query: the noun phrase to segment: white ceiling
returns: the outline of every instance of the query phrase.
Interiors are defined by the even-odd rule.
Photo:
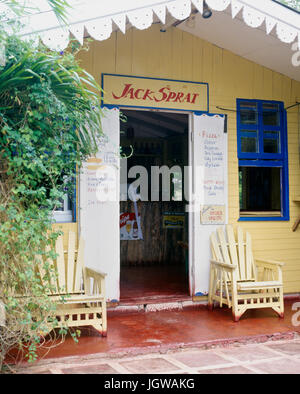
[[[276,36],[275,29],[267,36],[264,23],[258,28],[253,28],[246,25],[243,20],[241,14],[238,14],[233,20],[230,10],[220,12],[213,11],[212,17],[208,19],[204,19],[200,13],[189,17],[188,19],[180,23],[177,27],[200,38],[243,57],[256,63],[283,74],[300,82],[300,65],[296,67],[292,64],[292,57],[296,54],[296,50],[292,51],[292,44],[286,44],[280,41]],[[300,63],[300,52],[298,58],[298,63]]]

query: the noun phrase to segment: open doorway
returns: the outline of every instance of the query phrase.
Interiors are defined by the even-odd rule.
[[[188,215],[185,211],[186,204],[184,191],[185,177],[184,168],[188,166],[188,133],[189,115],[181,113],[133,110],[123,110],[122,114],[126,117],[126,122],[121,122],[120,126],[121,132],[120,140],[123,153],[130,156],[127,160],[127,174],[132,173],[136,174],[140,171],[130,171],[136,168],[145,170],[147,186],[142,191],[140,186],[134,188],[134,198],[129,192],[127,199],[120,202],[120,301],[138,301],[143,299],[183,297],[189,295],[188,264]],[[128,176],[126,188],[138,178]]]

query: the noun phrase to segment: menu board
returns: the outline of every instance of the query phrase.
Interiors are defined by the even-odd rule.
[[[202,138],[203,142],[202,147],[202,151],[204,171],[204,202],[211,204],[217,204],[223,202],[225,197],[224,194],[224,187],[225,183],[224,176],[224,130],[216,127],[208,129],[202,131]]]
[[[201,129],[197,130],[197,148],[199,156],[198,164],[200,171],[201,182],[199,183],[201,196],[201,224],[223,224],[225,221],[225,210],[226,192],[225,187],[226,151],[226,141],[224,131],[224,117],[216,115],[212,117],[208,115],[202,115]]]
[[[210,264],[211,257],[210,242],[211,235],[221,226],[227,223],[228,219],[227,208],[228,203],[227,168],[228,153],[227,152],[227,134],[225,128],[225,116],[220,114],[195,114],[192,119],[193,131],[193,174],[192,195],[193,199],[192,212],[192,226],[189,238],[189,242],[191,251],[189,255],[189,262],[192,279],[194,295],[207,295],[209,288]]]
[[[96,158],[92,158],[94,159],[89,159],[87,163],[85,163],[84,167],[86,183],[85,182],[87,201],[87,205],[90,206],[101,205],[107,202],[118,202],[117,175],[115,168],[113,166],[109,165],[102,164],[103,160]]]

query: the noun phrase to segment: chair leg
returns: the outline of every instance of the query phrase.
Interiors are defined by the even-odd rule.
[[[284,301],[283,288],[281,288],[280,291],[280,310],[281,308],[280,314],[280,318],[284,318]]]
[[[93,325],[94,329],[103,337],[107,337],[107,332],[105,331],[103,331],[102,327],[100,327],[97,325]]]
[[[279,317],[279,318],[284,319],[284,312],[279,312],[281,313],[277,313]]]
[[[271,308],[276,312],[279,317],[280,318],[284,318],[284,305],[283,290],[281,287],[279,290],[279,295],[280,305],[276,307]]]
[[[93,326],[102,337],[107,337],[107,330],[105,329],[104,328],[102,324],[94,324]]]
[[[238,309],[237,305],[233,310],[233,318],[234,322],[238,322],[242,316],[246,311],[248,309],[239,307]]]
[[[238,307],[238,302],[237,289],[236,282],[232,280],[232,312],[233,320],[234,322],[238,322],[242,314]]]
[[[105,333],[105,335],[103,334],[101,335],[106,336],[107,336],[107,314],[106,305],[106,301],[103,301],[101,307],[102,305],[102,323],[103,333]]]
[[[93,325],[96,330],[103,336],[101,337],[106,337],[107,335],[107,319],[106,302],[104,301],[98,304],[101,305],[101,311],[97,312],[97,314],[99,318],[99,323],[97,322]]]
[[[213,309],[213,293],[212,295],[213,290],[214,276],[214,271],[212,267],[210,270],[209,291],[208,296],[208,304],[207,306],[209,311],[212,311]]]
[[[233,321],[235,322],[239,322],[240,318],[241,318],[242,314],[239,314],[233,313]]]
[[[282,308],[278,308],[274,307],[272,309],[275,311],[278,316],[278,317],[283,319],[284,317],[284,310]]]

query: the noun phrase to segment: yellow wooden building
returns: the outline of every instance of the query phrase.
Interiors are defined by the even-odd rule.
[[[284,294],[300,293],[300,228],[294,227],[300,215],[299,119],[300,87],[300,68],[298,38],[300,34],[300,14],[273,1],[214,1],[148,1],[138,9],[129,2],[122,12],[95,14],[85,21],[78,16],[70,30],[77,39],[92,37],[88,50],[79,54],[82,66],[95,77],[104,90],[103,102],[108,108],[102,129],[109,134],[115,128],[112,138],[115,145],[99,153],[98,160],[87,163],[78,180],[76,219],[62,224],[64,230],[71,227],[82,233],[87,243],[87,264],[107,272],[107,295],[109,301],[118,301],[135,296],[185,294],[195,300],[204,299],[208,289],[209,255],[209,235],[218,226],[228,223],[249,230],[253,239],[253,250],[256,257],[285,261],[283,272]],[[127,199],[97,202],[92,190],[100,181],[95,171],[105,160],[102,152],[115,153],[118,143],[126,150],[130,144],[135,149],[130,166],[177,165],[188,168],[187,176],[190,192],[198,180],[195,170],[196,165],[206,165],[215,155],[207,152],[209,145],[221,161],[221,168],[203,173],[203,185],[222,183],[223,187],[215,193],[207,193],[199,212],[187,212],[185,201],[175,198],[165,201],[160,196],[156,202],[138,201],[137,207],[142,238],[120,239],[120,215],[127,213],[135,214],[134,204]],[[204,130],[221,137],[219,145],[212,145],[200,135]],[[119,183],[114,191],[120,194],[120,172],[111,176]],[[127,116],[127,122],[119,122],[119,111]],[[144,275],[136,289],[133,277],[140,278]],[[183,283],[177,283],[173,272],[177,272]],[[203,151],[196,151],[201,144],[207,144]],[[207,118],[215,119],[216,123],[208,124]],[[50,29],[43,38],[52,37]],[[175,96],[168,96],[171,91],[177,92]],[[204,209],[211,209],[206,217]],[[176,282],[172,289],[171,279]]]

